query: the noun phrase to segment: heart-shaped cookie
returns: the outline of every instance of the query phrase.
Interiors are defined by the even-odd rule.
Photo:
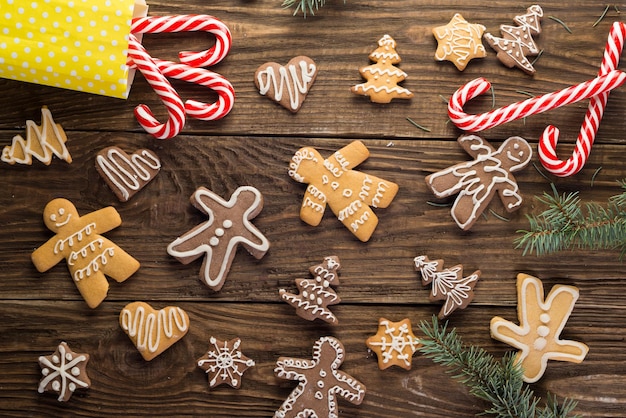
[[[269,62],[262,65],[258,68],[255,74],[255,83],[261,95],[263,95],[277,102],[292,112],[297,112],[300,108],[317,76],[317,67],[315,63],[311,58],[304,56],[297,56],[289,61],[288,65],[284,66],[274,62]]]
[[[169,306],[159,310],[155,310],[148,304],[144,302],[132,302],[124,307],[120,314],[119,321],[121,327],[135,345],[145,360],[150,361],[182,338],[189,331],[189,318],[186,312],[179,307]]]
[[[160,161],[158,157],[153,151],[146,149],[140,149],[130,155],[117,147],[113,146],[104,149],[99,152],[96,157],[96,169],[121,202],[126,202],[131,198],[158,174],[161,167]]]

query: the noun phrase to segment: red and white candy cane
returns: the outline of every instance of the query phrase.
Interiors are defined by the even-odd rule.
[[[483,78],[478,78],[471,81],[457,90],[450,99],[448,106],[448,114],[453,123],[462,130],[474,132],[486,130],[525,117],[541,113],[596,96],[614,89],[622,85],[626,80],[626,74],[618,70],[612,70],[607,73],[589,81],[558,91],[511,104],[482,114],[474,115],[464,112],[463,107],[468,101],[488,91],[491,87],[491,83]]]
[[[134,113],[140,125],[149,133],[158,139],[167,139],[176,136],[182,129],[186,121],[185,108],[179,95],[159,69],[154,61],[134,35],[130,34],[129,37],[128,60],[142,73],[150,85],[155,91],[167,109],[169,118],[167,122],[161,123],[155,118],[149,107],[143,104],[136,107]]]
[[[548,126],[539,140],[538,151],[541,163],[548,171],[557,176],[562,177],[573,175],[582,169],[588,158],[604,112],[610,91],[608,91],[592,96],[572,154],[567,160],[559,160],[556,154],[556,147],[559,137],[559,129],[553,126]],[[626,24],[615,21],[610,31],[599,72],[599,76],[605,74],[617,68],[624,45],[624,41],[626,33]]]
[[[214,35],[216,39],[215,45],[206,51],[194,52],[185,51],[179,52],[179,61],[192,67],[204,67],[214,65],[223,60],[230,50],[232,42],[231,32],[226,25],[215,17],[208,15],[175,15],[173,16],[156,16],[137,18],[133,19],[131,27],[131,33],[137,34],[142,33],[165,33],[178,32],[201,31],[208,32]]]
[[[154,59],[155,64],[164,76],[193,83],[207,87],[219,94],[216,103],[208,104],[194,100],[187,100],[184,104],[186,114],[194,118],[207,121],[220,119],[226,115],[232,110],[235,98],[235,93],[232,84],[222,76],[214,72],[201,68],[194,68],[189,65]]]

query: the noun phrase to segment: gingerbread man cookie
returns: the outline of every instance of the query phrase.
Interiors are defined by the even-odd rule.
[[[555,285],[544,300],[544,291],[542,282],[538,278],[524,274],[519,274],[517,278],[518,300],[518,314],[519,326],[500,317],[493,317],[490,324],[491,337],[521,350],[517,353],[515,361],[520,364],[523,370],[523,381],[530,383],[538,381],[543,375],[546,369],[548,360],[567,361],[577,363],[582,362],[588,351],[588,346],[580,342],[560,339],[560,335],[570,315],[579,296],[578,287],[563,285]]]
[[[340,341],[332,337],[322,337],[315,342],[313,349],[313,360],[284,357],[280,357],[277,362],[277,367],[273,370],[278,377],[291,380],[296,380],[300,382],[274,415],[275,418],[322,417],[338,417],[337,403],[336,398],[341,397],[350,402],[357,405],[363,401],[366,389],[362,383],[339,369],[345,358],[345,350]]]
[[[198,367],[205,371],[208,376],[208,382],[210,389],[222,384],[227,384],[236,389],[240,388],[242,375],[249,368],[254,366],[255,362],[244,355],[239,349],[241,341],[238,337],[229,341],[221,341],[212,336],[210,339],[210,348],[202,357],[197,360]]]
[[[472,58],[484,58],[486,55],[486,51],[481,41],[482,36],[486,28],[482,25],[478,24],[471,24],[465,20],[461,14],[456,13],[448,24],[434,28],[432,32],[438,43],[438,47],[435,54],[435,59],[439,61],[447,60],[453,63],[459,71],[463,71]]]
[[[198,188],[191,197],[191,204],[203,213],[207,215],[209,219],[186,233],[169,244],[166,251],[182,263],[187,264],[205,255],[201,271],[201,278],[206,285],[215,291],[219,291],[223,285],[236,253],[237,245],[243,245],[251,255],[260,260],[270,248],[269,240],[250,222],[261,212],[263,205],[263,199],[261,193],[256,189],[250,186],[241,186],[233,193],[230,200],[226,201],[211,191],[203,187]]]
[[[318,151],[310,147],[301,148],[292,158],[289,168],[289,176],[299,182],[308,184],[300,211],[300,218],[309,225],[316,226],[321,222],[327,204],[342,223],[359,239],[364,242],[368,241],[378,224],[378,219],[371,208],[386,208],[393,200],[398,190],[398,184],[354,170],[355,167],[369,157],[369,151],[361,141],[354,141],[333,154],[329,159],[324,159]]]
[[[306,279],[296,279],[295,282],[300,292],[299,294],[288,293],[285,289],[279,289],[280,298],[295,308],[297,315],[307,320],[312,321],[318,318],[332,324],[339,323],[336,317],[327,307],[330,305],[338,304],[341,300],[331,286],[339,285],[338,270],[342,267],[337,256],[329,256],[324,259],[323,263],[313,266],[309,269],[310,273],[314,276],[314,280]]]
[[[378,330],[377,334],[367,339],[366,344],[368,348],[375,352],[378,358],[378,363],[379,369],[383,370],[394,365],[410,370],[412,365],[411,361],[414,354],[421,345],[420,340],[414,335],[410,320],[406,318],[398,322],[393,322],[381,317],[378,324]]]
[[[42,376],[38,389],[38,393],[49,392],[53,392],[58,394],[58,401],[64,402],[69,400],[73,393],[78,389],[86,389],[90,387],[91,383],[86,371],[86,367],[90,358],[89,354],[83,353],[77,353],[71,350],[69,346],[66,342],[61,342],[54,353],[48,356],[40,356],[39,360]]]
[[[44,224],[56,235],[32,253],[32,261],[39,272],[45,272],[65,258],[72,278],[89,307],[95,308],[103,301],[107,294],[109,286],[105,275],[121,283],[129,278],[140,267],[140,263],[115,244],[101,235],[121,225],[121,219],[114,207],[107,207],[83,216],[79,215],[75,206],[66,199],[58,198],[49,202],[44,209]]]
[[[474,288],[481,274],[480,270],[477,270],[467,277],[463,277],[463,266],[460,264],[449,268],[443,269],[444,260],[435,260],[431,261],[427,256],[419,256],[414,258],[414,266],[416,271],[420,271],[422,278],[423,286],[432,285],[431,289],[430,300],[443,300],[445,302],[438,315],[438,319],[443,319],[448,316],[457,309],[465,309],[474,298]]]
[[[368,81],[351,87],[352,92],[360,95],[369,96],[372,102],[383,104],[390,103],[392,99],[409,99],[413,97],[413,93],[407,89],[397,85],[406,79],[407,74],[394,65],[400,63],[401,59],[396,50],[396,42],[390,35],[384,35],[378,42],[379,47],[369,55],[370,60],[376,63],[359,69],[360,75]]]
[[[527,141],[520,137],[509,137],[497,150],[484,139],[476,135],[463,135],[458,138],[458,142],[463,149],[475,159],[464,163],[460,163],[426,177],[426,182],[428,186],[436,196],[442,198],[458,194],[451,211],[452,216],[460,228],[464,230],[469,230],[486,208],[497,193],[507,211],[512,212],[520,208],[523,200],[514,176],[510,173],[521,170],[528,165],[532,156],[532,150]]]

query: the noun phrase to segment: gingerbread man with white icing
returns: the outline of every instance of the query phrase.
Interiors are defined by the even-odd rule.
[[[32,261],[39,272],[47,271],[65,258],[73,280],[84,299],[91,308],[97,307],[105,298],[109,287],[105,276],[109,276],[118,282],[122,282],[129,278],[140,266],[139,262],[115,244],[101,235],[121,225],[121,219],[114,207],[107,207],[83,216],[79,215],[75,206],[66,199],[58,198],[49,202],[44,209],[44,223],[56,235],[32,253]]]
[[[300,218],[309,225],[316,226],[321,222],[327,204],[342,223],[359,239],[364,242],[368,241],[378,224],[378,219],[371,208],[386,208],[393,200],[398,190],[397,184],[352,169],[369,157],[369,151],[361,141],[354,141],[336,152],[325,160],[318,151],[310,147],[301,148],[292,158],[289,168],[289,176],[301,183],[308,183],[300,211]]]
[[[475,160],[457,164],[427,176],[425,180],[428,186],[437,197],[442,198],[458,194],[451,211],[452,215],[458,226],[464,230],[469,230],[497,193],[507,211],[512,212],[520,208],[523,200],[516,181],[512,173],[520,170],[527,166],[532,156],[532,149],[526,140],[520,137],[509,137],[497,150],[483,138],[476,135],[463,135],[458,138],[459,145]]]
[[[278,418],[320,417],[338,417],[337,397],[341,397],[354,404],[362,404],[366,389],[361,382],[339,369],[345,358],[345,350],[340,341],[333,337],[321,337],[313,346],[313,360],[294,358],[280,357],[274,372],[279,377],[300,382],[273,417]]]

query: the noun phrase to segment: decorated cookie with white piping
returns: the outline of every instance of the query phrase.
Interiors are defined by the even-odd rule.
[[[80,216],[74,204],[66,199],[58,198],[49,202],[44,209],[44,223],[55,235],[32,253],[31,259],[39,272],[44,272],[52,268],[63,259],[65,259],[72,278],[89,307],[95,308],[104,300],[108,291],[107,276],[119,282],[123,282],[139,269],[140,263],[114,243],[101,235],[121,225],[121,217],[114,207],[108,207]]]
[[[144,187],[158,174],[161,167],[160,159],[153,151],[146,149],[141,149],[134,152],[130,155],[118,147],[112,146],[99,151],[96,157],[96,169],[109,187],[121,202],[125,202],[129,200]]]
[[[307,95],[317,76],[318,71],[317,66],[313,60],[306,56],[298,56],[290,60],[285,66],[274,62],[269,62],[262,65],[258,68],[254,76],[255,84],[261,95],[265,96],[281,105],[295,114],[300,109]]]
[[[255,188],[250,186],[241,186],[232,195],[228,202],[213,192],[203,187],[198,188],[191,197],[191,204],[203,213],[208,216],[208,220],[198,225],[181,236],[168,245],[167,252],[183,264],[188,264],[199,258],[204,257],[200,275],[202,281],[214,291],[218,291],[222,288],[235,256],[237,248],[241,244],[255,259],[261,259],[270,248],[270,244],[266,237],[253,225],[252,221],[261,211],[263,207],[263,195]]]
[[[391,102],[392,99],[409,99],[413,97],[413,93],[407,89],[398,85],[398,84],[406,79],[407,74],[394,65],[401,62],[401,58],[396,51],[396,42],[390,35],[384,35],[378,42],[378,48],[368,55],[370,59],[374,64],[363,67],[359,70],[361,76],[368,81],[351,87],[352,92],[359,95],[369,96],[371,101],[375,103],[385,104]]]
[[[464,230],[469,230],[488,206],[491,201],[497,194],[508,212],[512,212],[519,209],[523,200],[516,180],[512,173],[521,170],[529,164],[532,156],[532,149],[526,140],[520,137],[510,137],[497,149],[484,139],[476,135],[461,135],[458,139],[459,144],[474,160],[457,164],[427,176],[425,180],[427,185],[437,197],[442,198],[457,195],[451,210],[452,216],[460,228]]]
[[[579,363],[583,361],[589,349],[587,345],[577,341],[560,339],[560,336],[579,296],[579,291],[577,287],[566,285],[555,285],[544,299],[543,284],[540,279],[529,275],[520,273],[517,278],[518,304],[518,315],[519,325],[499,317],[492,318],[490,325],[491,337],[512,346],[519,350],[515,358],[516,363],[520,364],[523,371],[523,380],[529,383],[537,382],[543,375],[547,367],[548,360],[555,360]]]
[[[150,361],[170,347],[185,336],[189,329],[189,318],[186,312],[177,306],[168,306],[158,311],[145,302],[132,302],[124,307],[119,316],[119,322],[122,329],[128,336],[146,361]]]
[[[91,386],[91,382],[87,374],[86,367],[90,358],[89,354],[83,353],[79,353],[72,351],[66,342],[61,342],[53,354],[39,357],[39,364],[41,368],[42,377],[38,389],[38,393],[49,392],[58,394],[57,400],[62,402],[68,401],[76,390],[86,389]]]

